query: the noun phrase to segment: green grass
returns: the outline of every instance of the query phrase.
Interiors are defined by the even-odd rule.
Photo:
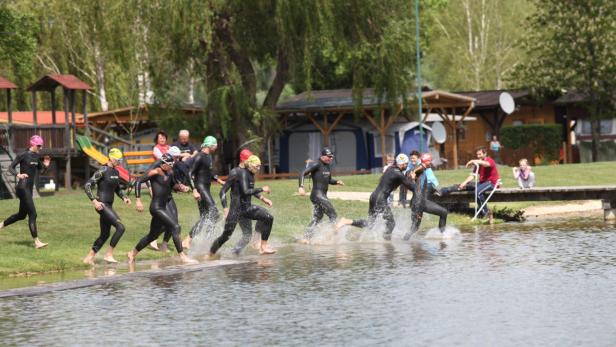
[[[86,268],[81,261],[98,235],[98,215],[83,192],[79,190],[70,192],[59,192],[56,196],[36,199],[39,233],[42,240],[51,244],[48,248],[39,251],[33,248],[26,221],[21,221],[0,231],[0,276],[28,272],[42,272]],[[259,181],[258,186],[271,185],[274,206],[271,210],[275,218],[272,238],[279,242],[289,242],[302,233],[311,216],[312,207],[308,197],[295,196],[297,180]],[[605,185],[616,184],[616,163],[612,162],[551,166],[534,167],[538,186],[554,186]],[[116,250],[117,259],[124,259],[124,255],[148,230],[150,216],[147,210],[141,215],[134,210],[134,202],[129,208],[117,200],[115,206],[127,229]],[[190,194],[175,194],[184,236],[198,217],[196,205]],[[347,186],[330,188],[336,191],[373,191],[381,175],[340,176]],[[367,213],[367,203],[354,201],[332,200],[339,215],[351,218],[365,217]],[[458,183],[467,176],[468,170],[436,171],[442,186]],[[0,201],[0,218],[5,218],[18,210],[18,199]],[[499,167],[506,187],[516,187],[509,167]],[[472,223],[467,216],[453,215],[449,219],[449,224],[460,225]],[[152,259],[170,256],[144,249],[139,259]],[[519,209],[533,204],[533,202],[500,204]],[[426,222],[422,227],[432,227],[435,219]],[[218,186],[214,186],[213,191],[217,201]],[[143,200],[147,208],[149,201],[147,197]]]

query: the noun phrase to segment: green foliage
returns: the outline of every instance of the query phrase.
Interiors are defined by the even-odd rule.
[[[522,46],[528,57],[524,63],[518,66],[513,77],[519,86],[530,88],[535,95],[550,96],[568,91],[578,93],[585,101],[580,103],[588,111],[593,123],[592,129],[593,141],[593,161],[598,159],[597,147],[599,140],[599,118],[611,117],[616,104],[616,81],[613,77],[616,73],[616,3],[611,0],[573,0],[569,1],[549,0],[536,0],[537,11],[528,20],[529,31],[522,41]]]
[[[529,124],[530,125],[512,126],[506,126],[501,129],[500,135],[504,146],[512,149],[529,148],[533,148],[535,154],[544,156],[548,160],[558,159],[559,150],[561,145],[561,135],[562,129],[560,125],[551,124],[547,125]]]

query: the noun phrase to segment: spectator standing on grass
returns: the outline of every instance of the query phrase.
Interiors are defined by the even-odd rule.
[[[500,151],[503,147],[500,143],[496,135],[493,135],[489,146],[492,153],[492,157],[497,164],[501,164],[500,155]]]

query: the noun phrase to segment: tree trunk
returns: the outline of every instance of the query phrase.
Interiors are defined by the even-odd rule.
[[[591,133],[592,137],[591,144],[591,158],[592,162],[595,162],[599,160],[598,155],[598,147],[600,139],[600,121],[597,116],[596,117],[595,115],[591,121]]]
[[[105,80],[105,63],[101,53],[99,45],[95,41],[94,45],[94,56],[96,68],[96,76],[98,91],[98,96],[100,103],[102,111],[108,111],[109,107],[108,101],[106,97]]]
[[[288,78],[288,71],[289,67],[286,55],[283,48],[279,48],[277,58],[276,74],[272,83],[264,100],[263,105],[264,108],[274,109],[278,101],[286,83]]]

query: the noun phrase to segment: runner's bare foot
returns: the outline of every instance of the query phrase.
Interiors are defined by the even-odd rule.
[[[169,251],[168,247],[168,243],[166,242],[164,242],[161,244],[160,251],[164,253],[168,253]]]
[[[336,224],[336,229],[338,230],[347,225],[351,225],[352,224],[352,220],[347,218],[342,217],[344,218],[339,219],[341,220]]]
[[[181,260],[183,264],[189,265],[193,264],[197,264],[199,263],[197,260],[189,258],[185,253],[181,252],[179,255]]]
[[[259,251],[260,254],[265,255],[272,254],[276,253],[276,250],[275,250],[269,246],[267,241],[261,241],[261,245]]]
[[[83,263],[89,265],[94,266],[95,264],[93,258],[88,255],[89,256],[87,256],[83,259]]]
[[[107,263],[114,264],[119,262],[112,256],[114,255],[105,255],[105,257],[103,258]]]
[[[190,249],[191,243],[192,242],[192,238],[189,236],[188,236],[182,241],[182,245],[184,249]]]
[[[310,241],[308,239],[304,238],[300,239],[298,239],[297,242],[301,244],[305,244],[305,245],[309,244]]]
[[[159,251],[159,248],[156,240],[152,241],[148,246],[150,248],[156,251]]]
[[[216,253],[209,253],[209,254],[204,256],[203,259],[203,260],[208,261],[217,260],[221,258],[220,254]]]
[[[34,241],[35,248],[38,249],[44,248],[44,247],[48,246],[48,243],[44,243],[37,238]]]
[[[1,230],[4,226],[4,222],[0,222],[0,228]]]

